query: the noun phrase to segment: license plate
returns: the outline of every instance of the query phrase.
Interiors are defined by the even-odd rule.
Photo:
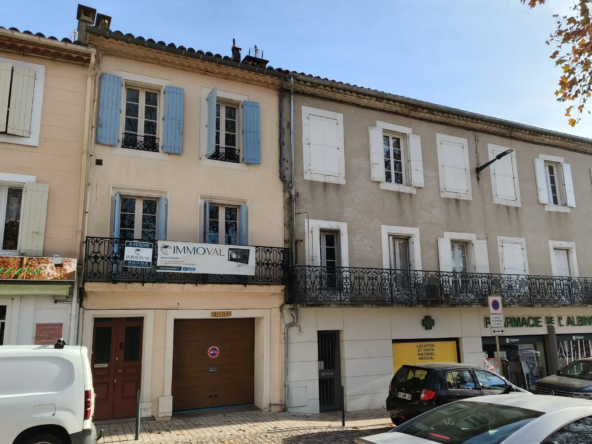
[[[402,392],[398,392],[397,396],[400,398],[407,400],[411,400],[412,398],[411,394],[404,393]]]

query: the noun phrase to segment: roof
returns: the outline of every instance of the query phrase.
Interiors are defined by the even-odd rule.
[[[451,368],[471,368],[482,369],[482,367],[470,364],[463,363],[441,362],[431,362],[427,363],[406,364],[403,366],[409,367],[413,367],[429,369],[435,370]]]
[[[517,394],[510,394],[506,395],[492,395],[465,399],[459,402],[473,402],[500,405],[528,409],[548,413],[567,408],[574,407],[590,407],[590,412],[592,415],[592,403],[590,400],[567,397],[543,395]]]
[[[50,40],[57,41],[61,41],[53,36],[46,37],[43,33],[40,32],[34,33],[28,30],[22,31],[14,27],[8,28],[8,29],[0,25],[0,29],[12,31],[27,35],[29,35],[44,38]],[[87,46],[78,40],[74,41],[68,38],[62,38],[61,42],[74,44],[82,46]]]

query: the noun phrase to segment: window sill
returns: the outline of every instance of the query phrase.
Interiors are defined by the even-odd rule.
[[[0,250],[0,256],[8,257],[12,257],[19,256],[19,255],[17,250]]]
[[[407,186],[396,184],[389,183],[385,182],[380,182],[380,189],[385,190],[404,193],[413,194],[417,194],[417,188],[412,186]]]
[[[305,171],[304,177],[306,181],[307,180],[334,184],[345,185],[346,181],[345,177],[341,176],[333,176],[314,173],[310,173],[309,171]]]
[[[517,200],[512,200],[500,198],[498,198],[494,196],[493,199],[494,204],[504,205],[509,206],[516,207],[520,207],[521,209],[521,201]]]
[[[563,212],[568,213],[571,211],[569,207],[556,205],[545,205],[545,210],[551,212]]]
[[[141,151],[132,149],[116,147],[111,147],[111,153],[116,155],[120,155],[132,157],[144,158],[148,159],[168,161],[170,156],[168,154],[160,152],[156,153],[156,152]]]
[[[234,163],[209,159],[205,158],[200,158],[199,165],[231,169],[245,171],[249,171],[248,165],[241,163]]]
[[[472,200],[472,193],[463,193],[453,192],[442,190],[441,191],[441,197],[446,198],[465,200]]]

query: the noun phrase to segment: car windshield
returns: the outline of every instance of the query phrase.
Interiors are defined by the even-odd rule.
[[[404,384],[408,386],[423,387],[426,378],[429,372],[428,370],[414,367],[402,366],[397,372],[395,376],[395,382],[397,385]]]
[[[567,366],[559,372],[559,376],[569,377],[588,380],[592,380],[592,361],[575,361]]]
[[[458,444],[496,444],[500,443],[522,427],[543,414],[542,412],[501,405],[462,401],[443,406],[408,422],[394,429],[393,432],[402,433],[439,443]]]

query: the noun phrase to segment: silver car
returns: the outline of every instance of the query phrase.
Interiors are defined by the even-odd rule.
[[[421,415],[386,433],[356,439],[357,444],[428,444],[433,443],[460,444],[592,444],[592,401],[580,399],[537,395],[529,396],[512,394],[471,398],[444,405]]]

